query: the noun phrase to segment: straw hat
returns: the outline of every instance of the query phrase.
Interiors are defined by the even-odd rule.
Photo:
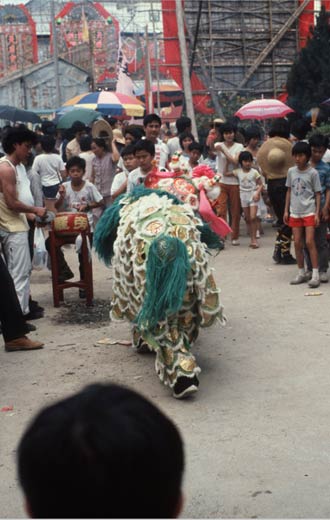
[[[121,144],[125,144],[125,138],[124,138],[120,129],[116,129],[116,128],[112,130],[113,136],[113,137],[115,140],[117,142]]]
[[[285,178],[290,167],[294,166],[294,160],[292,156],[292,144],[287,139],[280,137],[274,137],[267,140],[260,148],[257,155],[257,162],[266,178],[271,179],[276,179]]]
[[[92,137],[95,138],[102,138],[109,142],[109,143],[112,141],[113,137],[113,132],[111,127],[109,123],[103,119],[102,119],[95,121],[92,126]]]

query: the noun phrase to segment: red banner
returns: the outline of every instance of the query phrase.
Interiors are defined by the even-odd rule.
[[[37,43],[36,26],[27,8],[23,5],[0,5],[0,77],[19,71],[38,62],[38,50]]]
[[[308,38],[310,35],[310,29],[314,27],[315,23],[315,15],[317,16],[317,12],[315,13],[315,4],[314,0],[311,0],[306,7],[301,15],[299,19],[299,47],[302,48],[306,45]],[[323,0],[320,6],[325,7],[326,11],[330,11],[330,0]],[[299,4],[301,4],[303,0],[299,0]]]
[[[299,47],[302,48],[306,45],[308,38],[310,35],[310,28],[314,26],[314,0],[311,0],[306,7],[301,15],[299,19]],[[303,0],[299,0],[300,5]]]
[[[167,77],[175,80],[182,89],[183,87],[182,74],[181,59],[178,35],[175,0],[162,0],[163,25],[165,52],[165,65],[161,65],[160,68],[161,72]],[[193,94],[193,100],[195,111],[205,114],[214,114],[214,110],[211,105],[211,99],[207,91],[203,82],[199,79],[197,75],[193,72],[191,76],[191,83],[192,91],[205,91],[205,94]]]
[[[117,71],[117,64],[119,44],[119,22],[98,2],[82,4],[69,1],[55,18],[56,26],[58,49],[60,54],[73,50],[80,45],[84,43],[89,46],[89,50],[92,55],[93,72],[96,83],[101,83],[111,79],[116,79]],[[51,32],[51,42],[52,40],[52,30]]]

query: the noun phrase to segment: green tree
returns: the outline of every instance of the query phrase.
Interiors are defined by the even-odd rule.
[[[330,14],[323,6],[317,20],[315,27],[310,29],[310,36],[306,45],[300,52],[289,73],[287,82],[288,100],[288,104],[294,109],[299,112],[304,113],[315,107],[330,97]]]

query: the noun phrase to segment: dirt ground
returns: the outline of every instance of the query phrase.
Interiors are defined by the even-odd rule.
[[[69,290],[65,295],[66,304],[59,309],[53,308],[50,275],[48,271],[34,272],[32,278],[32,294],[46,309],[44,318],[34,322],[39,329],[30,336],[45,341],[45,349],[34,352],[0,353],[0,407],[13,406],[13,411],[0,413],[0,518],[24,518],[23,501],[16,477],[15,460],[17,443],[30,418],[40,407],[95,381],[112,381],[128,385],[150,398],[174,420],[182,432],[185,441],[186,463],[184,490],[186,502],[182,517],[194,518],[267,518],[325,518],[330,516],[330,448],[329,439],[330,347],[329,304],[330,284],[322,284],[320,296],[305,296],[307,285],[290,286],[289,282],[297,270],[294,266],[280,266],[272,264],[271,255],[275,231],[267,223],[259,251],[248,249],[248,237],[242,236],[240,247],[232,247],[229,243],[220,255],[210,259],[215,271],[228,321],[226,328],[218,326],[202,332],[194,350],[202,369],[200,389],[196,397],[186,401],[177,401],[171,397],[169,390],[160,384],[154,370],[152,355],[137,355],[129,347],[122,345],[94,346],[96,341],[105,337],[130,340],[129,325],[108,323],[108,311],[112,272],[94,259],[94,285],[97,304],[90,315],[80,303],[76,289]],[[65,249],[66,256],[77,274],[76,258],[72,250]]]

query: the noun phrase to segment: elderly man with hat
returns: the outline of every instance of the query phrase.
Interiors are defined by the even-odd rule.
[[[269,138],[260,148],[257,155],[257,161],[267,181],[269,197],[280,226],[277,233],[273,258],[274,262],[280,264],[295,264],[296,262],[290,253],[290,247],[292,232],[291,228],[283,223],[286,193],[286,180],[288,169],[295,164],[292,155],[292,145],[289,139],[290,135],[289,124],[285,119],[277,119],[274,122],[269,133]]]
[[[66,156],[67,160],[74,156],[79,156],[80,152],[81,154],[80,141],[81,137],[85,134],[87,134],[87,128],[83,122],[79,121],[75,121],[72,125],[71,130],[75,137],[70,141],[69,142],[66,147]]]

